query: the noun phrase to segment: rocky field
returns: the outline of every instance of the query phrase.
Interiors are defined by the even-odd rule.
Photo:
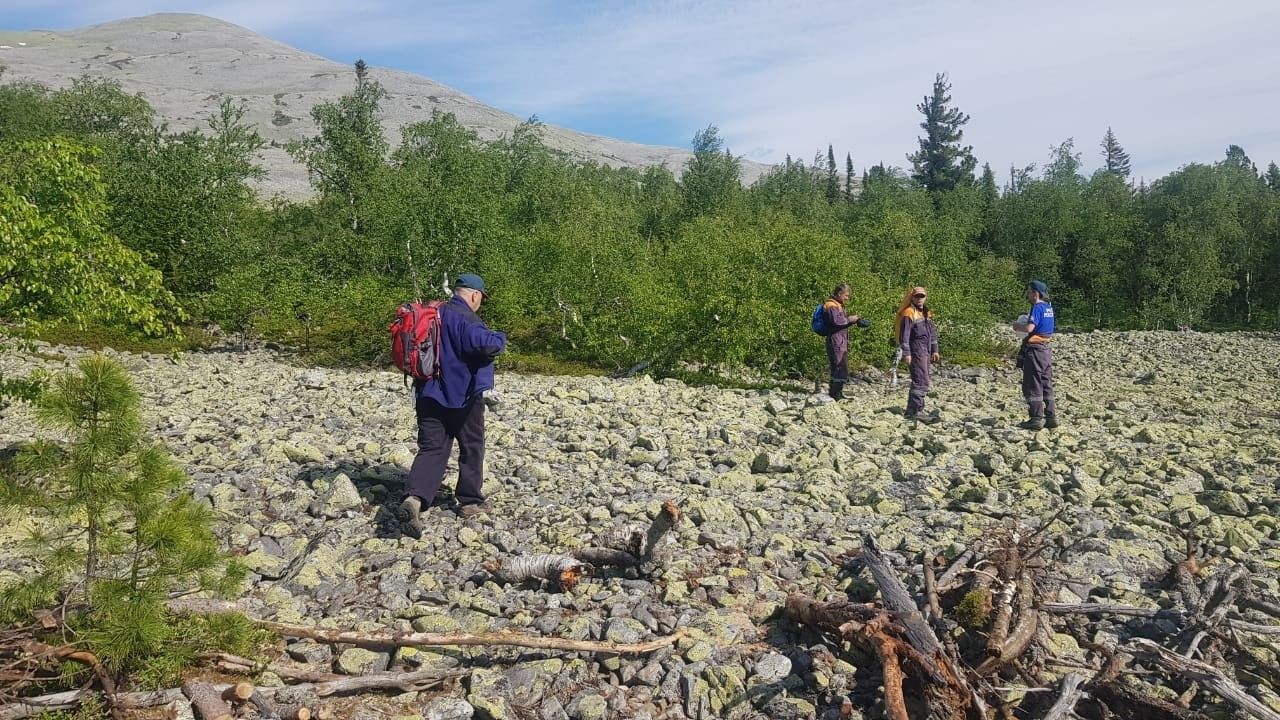
[[[815,638],[777,619],[787,594],[867,600],[875,588],[845,562],[870,530],[908,578],[924,550],[953,556],[1016,521],[1034,528],[1066,506],[1049,530],[1058,549],[1042,593],[1063,603],[1096,599],[1148,608],[1170,604],[1158,581],[1185,553],[1184,531],[1194,527],[1211,555],[1246,565],[1259,596],[1280,596],[1280,335],[1171,333],[1067,334],[1055,346],[1061,428],[1033,433],[1015,427],[1026,413],[1011,363],[992,370],[942,368],[929,402],[943,422],[918,428],[901,417],[905,385],[887,394],[884,378],[869,371],[841,403],[803,394],[690,387],[673,381],[499,375],[499,396],[489,413],[488,491],[493,513],[463,521],[446,498],[430,510],[423,540],[401,537],[393,514],[413,451],[413,410],[399,376],[384,372],[304,369],[262,352],[189,354],[180,359],[115,353],[141,388],[149,424],[190,473],[193,492],[220,512],[228,548],[253,570],[248,594],[278,621],[350,628],[443,631],[514,630],[552,636],[634,642],[684,629],[678,645],[650,655],[624,658],[499,648],[383,653],[297,641],[283,660],[351,674],[394,668],[467,668],[471,674],[436,691],[358,698],[344,711],[352,717],[633,718],[812,717],[835,713],[852,697],[850,716],[876,717],[874,681]],[[685,515],[647,568],[589,578],[568,593],[552,587],[498,585],[481,566],[486,560],[524,553],[571,551],[625,524],[645,526],[669,498]],[[3,375],[70,366],[85,350],[44,346],[36,353],[0,355]],[[0,410],[0,447],[35,436],[27,408]],[[0,545],[10,545],[29,519],[6,519]],[[10,550],[0,552],[0,577],[23,569]],[[1280,642],[1260,651],[1274,664]]]

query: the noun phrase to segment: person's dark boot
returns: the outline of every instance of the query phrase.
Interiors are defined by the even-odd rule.
[[[416,539],[421,539],[424,526],[421,516],[421,499],[416,496],[408,496],[400,505],[397,511],[397,516],[401,523],[403,532]]]
[[[1024,429],[1035,431],[1039,431],[1045,427],[1045,421],[1041,418],[1031,418],[1021,423],[1020,423],[1018,427]]]
[[[1046,417],[1044,424],[1044,427],[1048,429],[1054,429],[1060,426],[1055,415],[1051,415]]]
[[[833,383],[835,382],[829,384],[829,396],[835,400],[844,400],[843,389],[843,383]]]

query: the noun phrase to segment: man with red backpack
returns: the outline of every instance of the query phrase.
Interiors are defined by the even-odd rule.
[[[441,485],[454,440],[459,444],[459,476],[455,493],[461,515],[467,519],[487,511],[482,491],[485,448],[484,415],[485,411],[484,392],[494,387],[494,359],[505,350],[506,334],[489,329],[476,313],[487,296],[484,282],[478,275],[467,273],[457,277],[450,300],[438,305],[438,334],[428,351],[437,353],[431,375],[414,381],[418,433],[418,451],[407,478],[406,495],[398,513],[407,534],[420,538],[424,527],[420,513],[432,504]]]

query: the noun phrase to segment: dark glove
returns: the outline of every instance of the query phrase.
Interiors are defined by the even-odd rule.
[[[863,328],[867,328],[871,326],[871,321],[865,318],[860,318],[856,323],[858,327]]]

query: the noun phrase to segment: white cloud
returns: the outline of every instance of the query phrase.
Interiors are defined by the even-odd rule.
[[[90,5],[52,0],[51,5],[78,24],[163,10],[200,11],[331,54],[396,53],[402,69],[433,76],[433,66],[412,65],[415,52],[450,66],[449,83],[519,115],[601,118],[616,112],[686,129],[680,142],[711,121],[719,125],[733,151],[761,160],[779,160],[787,153],[806,159],[831,142],[841,157],[850,150],[859,168],[880,161],[901,165],[917,143],[918,104],[938,71],[950,72],[955,105],[972,116],[965,138],[997,171],[1045,160],[1049,146],[1073,136],[1089,167],[1096,165],[1098,140],[1110,125],[1133,157],[1135,172],[1154,178],[1188,161],[1216,161],[1228,143],[1239,143],[1260,163],[1280,158],[1280,139],[1270,127],[1280,105],[1274,72],[1280,65],[1280,46],[1271,37],[1280,26],[1280,4],[1270,0],[1075,0],[903,0],[641,0],[629,3],[562,3],[551,0],[440,1],[200,0],[162,4],[153,0],[108,0]]]

